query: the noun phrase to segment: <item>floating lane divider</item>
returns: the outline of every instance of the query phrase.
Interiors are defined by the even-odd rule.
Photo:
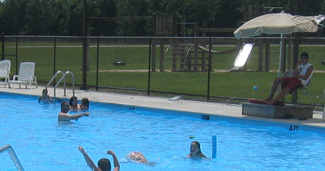
[[[217,152],[217,140],[216,136],[212,136],[212,159],[216,158]]]

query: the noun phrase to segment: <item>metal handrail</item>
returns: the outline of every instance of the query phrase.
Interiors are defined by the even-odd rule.
[[[3,152],[8,151],[9,154],[16,167],[18,171],[24,171],[24,170],[15,152],[14,153],[14,149],[9,145],[5,145],[1,147],[0,150],[0,155]]]
[[[51,79],[46,86],[46,90],[48,86],[53,82],[57,75],[61,73],[63,76],[64,74],[64,72],[62,71],[57,71],[53,77]]]
[[[66,76],[67,74],[71,74],[72,78],[73,88],[73,97],[75,94],[75,84],[74,75],[71,71],[67,71],[64,73],[61,71],[57,71],[55,75],[54,75],[46,86],[46,90],[47,88],[53,81],[57,76],[60,72],[62,75],[61,77],[54,87],[54,98],[56,98],[56,89],[59,84],[60,84],[63,79],[64,79],[64,96],[66,96]]]

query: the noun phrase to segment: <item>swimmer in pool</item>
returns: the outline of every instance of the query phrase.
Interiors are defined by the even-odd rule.
[[[88,110],[89,108],[89,99],[87,98],[82,98],[80,106],[81,111],[82,110]]]
[[[147,159],[145,157],[142,153],[133,151],[129,153],[126,158],[129,160],[136,162],[143,163],[148,163]]]
[[[190,149],[190,153],[185,157],[194,158],[207,158],[201,151],[200,147],[200,143],[197,141],[193,141],[191,144]]]
[[[100,159],[98,162],[98,167],[96,166],[92,160],[88,155],[83,148],[84,147],[79,147],[78,150],[82,153],[87,164],[91,169],[91,170],[96,171],[110,171],[111,169],[111,164],[109,159],[105,158]],[[118,160],[114,152],[110,150],[106,153],[112,155],[114,162],[114,167],[113,171],[119,171],[120,167]]]
[[[78,105],[78,100],[76,96],[72,96],[70,99],[69,103],[70,107],[70,110],[80,110],[81,109],[79,103]]]
[[[62,102],[61,105],[61,111],[58,116],[58,121],[64,121],[77,120],[82,117],[85,116],[89,116],[90,114],[89,112],[73,115],[68,114],[69,110],[70,107],[68,102]]]
[[[43,89],[42,94],[39,98],[38,101],[38,103],[42,102],[43,103],[51,103],[55,101],[48,95],[48,90],[47,89]]]

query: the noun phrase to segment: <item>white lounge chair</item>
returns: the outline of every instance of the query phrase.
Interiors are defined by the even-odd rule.
[[[38,87],[37,82],[36,76],[34,75],[35,69],[35,62],[21,62],[20,65],[19,71],[19,75],[14,75],[12,80],[9,81],[9,88],[11,88],[10,86],[15,84],[19,84],[19,88],[21,88],[21,84],[24,84],[27,90],[27,85],[28,83],[30,89],[33,83],[34,84],[36,85],[36,89]]]
[[[10,79],[10,74],[9,76],[10,72],[11,62],[10,60],[1,60],[0,63],[0,79],[4,79],[4,86],[5,88],[8,83]]]

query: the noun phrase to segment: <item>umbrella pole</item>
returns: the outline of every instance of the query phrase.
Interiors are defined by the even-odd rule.
[[[279,64],[278,77],[280,77],[282,73],[283,65],[283,34],[281,34],[280,39],[280,51]]]
[[[283,59],[282,61],[283,57],[283,34],[281,34],[280,39],[280,49],[279,64],[278,77],[281,77],[282,73],[282,67],[283,65],[282,63]],[[277,94],[279,94],[282,88],[281,89],[281,85],[278,85],[277,92]]]

